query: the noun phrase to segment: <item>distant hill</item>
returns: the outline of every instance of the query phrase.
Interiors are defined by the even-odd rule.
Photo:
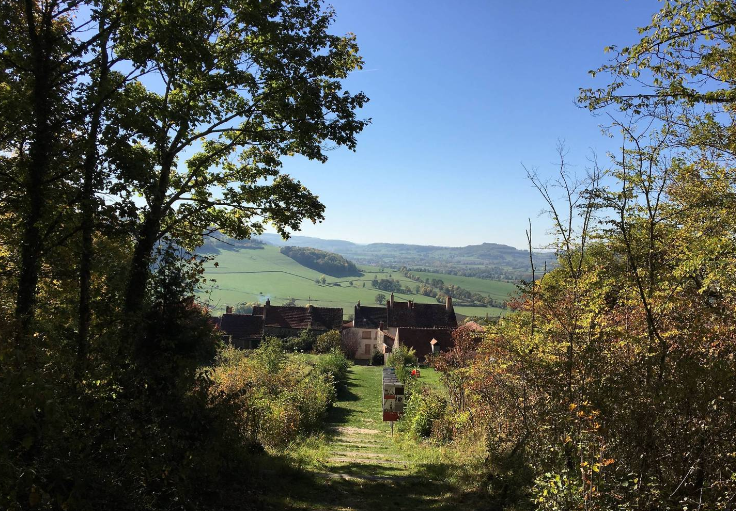
[[[342,256],[331,252],[308,247],[283,246],[280,250],[281,253],[307,267],[333,277],[339,277],[362,276],[355,264]]]
[[[327,240],[313,237],[295,236],[286,241],[276,234],[264,234],[255,238],[271,245],[306,247],[337,253],[359,264],[376,266],[405,267],[417,271],[424,270],[456,275],[497,280],[517,281],[530,275],[529,253],[507,245],[491,243],[461,247],[449,247],[402,244],[376,243],[363,245],[341,240]],[[534,257],[535,263],[540,271],[546,263],[549,269],[557,263],[554,254],[546,252],[535,252]]]
[[[264,242],[260,240],[256,239],[237,240],[218,235],[218,238],[206,237],[203,245],[197,249],[197,252],[203,254],[218,254],[224,251],[249,250],[258,250],[264,248]]]

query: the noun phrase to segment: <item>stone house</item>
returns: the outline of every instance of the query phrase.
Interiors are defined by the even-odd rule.
[[[228,343],[240,349],[252,349],[257,347],[263,337],[263,318],[259,316],[240,314],[232,314],[232,307],[226,307],[226,313],[219,318],[215,318],[215,325],[222,333]]]
[[[240,348],[255,348],[264,337],[271,337],[285,338],[298,336],[303,330],[311,330],[316,336],[331,330],[342,330],[343,308],[315,307],[309,304],[305,307],[293,306],[272,306],[268,299],[263,306],[255,306],[251,314],[233,314],[232,307],[226,307],[226,313],[216,320],[216,325],[233,345]]]
[[[421,304],[410,301],[406,302],[396,302],[392,293],[385,307],[363,306],[359,302],[355,307],[353,323],[343,330],[343,343],[349,351],[353,351],[355,359],[370,359],[375,351],[384,354],[389,353],[394,346],[399,328],[430,328],[451,329],[457,327],[457,319],[452,304],[452,299],[448,297],[445,304]]]
[[[316,307],[310,304],[304,307],[296,306],[272,306],[267,299],[264,306],[256,306],[253,310],[253,316],[261,316],[264,324],[264,336],[271,337],[285,338],[297,336],[304,330],[309,330],[318,335],[331,330],[341,330],[343,323],[343,308]]]

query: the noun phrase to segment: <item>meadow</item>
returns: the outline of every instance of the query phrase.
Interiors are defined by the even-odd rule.
[[[327,307],[342,307],[346,318],[353,313],[355,304],[359,301],[364,305],[375,305],[375,296],[381,292],[370,285],[375,276],[379,279],[394,278],[413,289],[417,283],[406,278],[397,271],[378,267],[360,266],[363,276],[334,278],[305,267],[279,252],[278,247],[263,244],[261,248],[222,250],[205,265],[207,284],[199,294],[199,299],[208,304],[215,314],[223,312],[227,305],[234,306],[240,303],[264,302],[268,298],[275,306],[294,298],[297,305],[311,304]],[[430,273],[416,273],[424,278],[439,278],[448,283],[456,284],[467,289],[501,299],[514,291],[513,284],[489,280]],[[454,309],[460,314],[468,316],[499,316],[505,312],[501,309],[490,307],[458,307]],[[409,295],[396,293],[395,298],[402,301],[411,300],[421,303],[436,303],[435,299],[420,295]],[[324,275],[326,284],[317,283]]]

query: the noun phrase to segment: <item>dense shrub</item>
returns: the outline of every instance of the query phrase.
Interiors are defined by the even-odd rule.
[[[401,424],[400,429],[410,432],[413,436],[426,438],[432,436],[438,437],[443,440],[445,436],[444,431],[446,426],[442,423],[445,419],[447,408],[447,400],[434,391],[425,386],[417,385],[413,385],[410,391],[406,404],[405,412],[401,420]],[[437,434],[433,435],[434,430]]]
[[[340,332],[336,330],[332,330],[319,335],[313,343],[313,351],[316,353],[328,353],[335,350],[340,350],[342,346],[342,341]]]
[[[378,366],[384,365],[385,360],[384,355],[384,354],[376,350],[372,354],[371,358],[371,362],[370,360],[371,365]]]
[[[348,379],[348,371],[351,364],[340,350],[334,350],[328,354],[321,355],[318,360],[315,366],[316,370],[321,374],[328,375],[334,381],[337,388],[342,389],[347,385]]]
[[[310,329],[305,329],[300,332],[298,336],[290,337],[284,340],[284,349],[291,352],[296,352],[307,353],[312,351],[317,336]]]
[[[407,367],[417,365],[416,351],[412,348],[407,348],[404,346],[400,346],[394,349],[387,359],[387,365],[394,368],[397,377],[401,382],[406,382],[410,372]]]
[[[240,425],[244,436],[249,440],[273,449],[283,449],[293,440],[318,430],[323,424],[327,411],[336,399],[336,389],[347,382],[348,363],[343,354],[336,352],[320,356],[313,366],[302,355],[286,355],[283,350],[283,343],[277,339],[266,339],[262,345],[251,354],[229,347],[222,351],[212,371],[212,376],[215,383],[214,396],[224,396],[237,402]]]

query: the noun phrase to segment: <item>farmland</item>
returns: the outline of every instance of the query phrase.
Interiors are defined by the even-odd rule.
[[[360,266],[363,276],[338,278],[327,276],[306,267],[279,252],[278,246],[260,245],[253,247],[219,251],[206,265],[205,275],[209,282],[198,296],[201,301],[208,303],[215,313],[223,312],[225,306],[248,302],[262,302],[269,298],[274,304],[281,304],[294,297],[296,305],[311,304],[328,307],[342,307],[346,316],[352,313],[354,305],[359,301],[366,305],[374,304],[375,295],[380,292],[372,287],[371,283],[375,276],[380,280],[392,278],[413,289],[417,283],[405,277],[398,271],[378,267]],[[497,299],[503,299],[515,290],[512,284],[489,280],[430,273],[416,273],[423,278],[436,278]],[[458,307],[455,312],[470,316],[497,316],[503,313],[501,309],[490,307]],[[414,294],[394,294],[398,300],[413,300],[419,303],[437,303],[433,298]],[[325,284],[315,282],[325,276]]]

